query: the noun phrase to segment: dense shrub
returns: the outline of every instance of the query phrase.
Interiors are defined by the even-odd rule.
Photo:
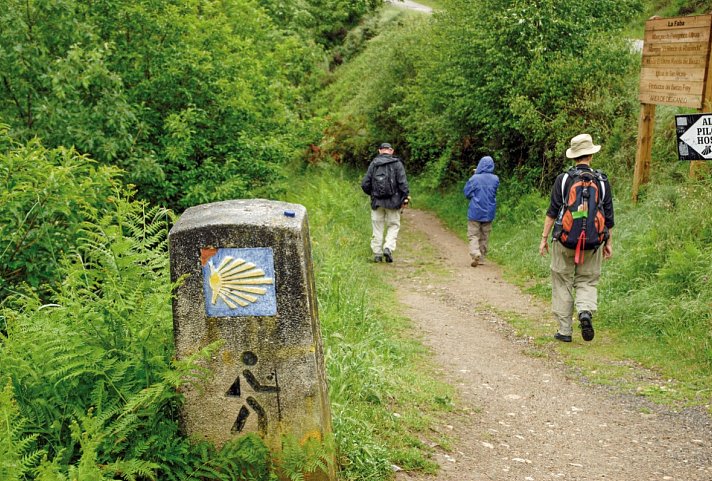
[[[63,256],[75,249],[82,236],[80,229],[81,223],[115,202],[115,196],[120,189],[119,172],[116,168],[101,166],[72,150],[63,148],[47,149],[37,139],[24,144],[17,144],[8,137],[5,129],[0,126],[0,242],[0,299],[25,285],[38,290],[43,297],[55,286],[60,278],[57,271]]]
[[[280,0],[260,0],[260,4],[267,10],[272,18],[281,26],[305,34],[311,38],[328,47],[337,46],[362,17],[375,10],[383,4],[383,0],[303,0],[292,2],[287,2]]]
[[[251,195],[269,195],[285,161],[308,144],[310,124],[302,121],[307,100],[317,87],[324,68],[324,50],[304,31],[292,32],[279,28],[263,8],[250,0],[204,1],[151,0],[82,2],[77,0],[34,2],[11,0],[0,13],[0,29],[3,33],[0,54],[0,115],[10,126],[14,136],[23,141],[38,135],[48,147],[72,146],[102,163],[119,165],[144,198],[181,207],[200,202]],[[336,2],[324,14],[352,22],[374,5],[370,2]]]
[[[511,173],[518,169],[538,171],[542,187],[561,169],[566,142],[583,129],[601,140],[611,134],[621,118],[634,119],[637,109],[631,77],[640,62],[627,41],[615,34],[642,8],[639,0],[605,1],[592,4],[570,0],[525,1],[521,0],[450,0],[443,11],[400,29],[396,26],[371,43],[369,51],[344,69],[336,84],[327,91],[334,120],[330,138],[346,160],[362,158],[367,147],[386,137],[407,148],[407,156],[416,171],[431,163],[427,171],[436,184],[446,184],[460,177],[483,153],[494,153],[504,171]],[[363,75],[369,67],[379,73]]]

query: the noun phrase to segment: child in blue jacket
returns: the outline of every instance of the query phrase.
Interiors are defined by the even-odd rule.
[[[488,240],[495,214],[496,206],[496,194],[499,184],[499,178],[494,173],[494,162],[491,156],[485,156],[480,159],[474,174],[467,182],[464,189],[464,196],[469,199],[468,218],[468,229],[469,249],[472,260],[471,266],[475,267],[481,263],[488,250]]]

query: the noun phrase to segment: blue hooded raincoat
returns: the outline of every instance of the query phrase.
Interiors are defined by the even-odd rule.
[[[491,156],[485,156],[480,159],[474,175],[468,180],[464,188],[464,196],[470,200],[468,211],[468,220],[482,222],[490,222],[494,220],[496,207],[496,194],[499,184],[499,178],[494,173],[494,162]]]

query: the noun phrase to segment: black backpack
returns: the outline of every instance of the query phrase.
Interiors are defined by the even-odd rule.
[[[378,165],[374,170],[372,177],[372,186],[371,195],[376,198],[391,198],[396,192],[394,175],[393,175],[391,166],[392,162]]]
[[[583,261],[582,250],[595,250],[608,239],[608,230],[605,224],[605,217],[603,209],[603,200],[606,194],[604,176],[600,171],[585,170],[572,168],[565,174],[562,180],[562,199],[563,203],[554,225],[553,238],[558,241],[567,248],[576,249],[575,260],[577,264]]]

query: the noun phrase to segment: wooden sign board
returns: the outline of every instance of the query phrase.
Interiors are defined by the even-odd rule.
[[[640,83],[639,100],[644,104],[660,104],[696,108],[701,108],[704,100],[705,84],[710,47],[712,15],[654,19],[646,22]]]

